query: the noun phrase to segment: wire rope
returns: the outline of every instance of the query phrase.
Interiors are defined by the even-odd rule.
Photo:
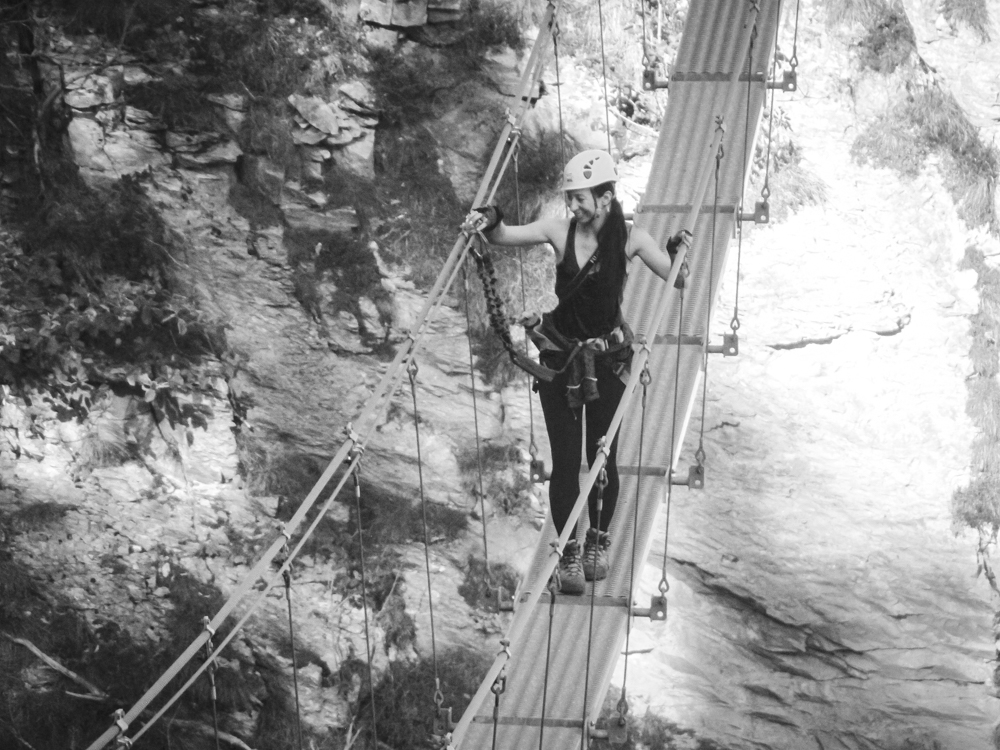
[[[797,67],[798,63],[797,54],[797,41],[799,22],[800,0],[796,0],[796,6],[794,27],[793,40],[793,46],[792,55],[789,62],[793,70]]]
[[[557,104],[559,127],[559,139],[561,163],[565,165],[566,159],[565,148],[566,144],[561,93],[561,80],[560,73],[558,39],[560,32],[560,28],[556,22],[553,27],[552,35],[556,78]],[[568,212],[568,208],[564,209]]]
[[[550,666],[552,634],[556,596],[556,587],[550,579],[549,591],[550,593],[550,600],[546,646],[546,656],[543,683],[543,688],[539,735],[539,750],[544,750],[543,742],[547,707],[547,698]]]
[[[291,576],[290,569],[286,568],[282,573],[284,580],[288,614],[289,637],[291,652],[293,683],[296,713],[296,725],[299,750],[303,750],[303,739],[301,721],[301,712],[299,691],[297,675],[297,661],[294,634],[293,615],[291,595]]]
[[[685,286],[681,286],[679,292],[679,298],[674,393],[672,416],[670,451],[670,462],[668,466],[667,491],[665,514],[665,526],[661,578],[658,584],[659,593],[663,596],[670,590],[666,575],[669,531],[670,515],[672,496],[673,479],[672,475],[676,453],[677,415],[679,399],[680,363]],[[685,256],[679,276],[685,272],[688,258]]]
[[[443,699],[438,668],[432,586],[429,547],[429,540],[426,505],[426,500],[423,477],[418,405],[416,391],[416,378],[418,367],[415,360],[412,360],[407,370],[410,382],[414,415],[414,422],[416,441],[417,462],[425,554],[425,564],[428,589],[428,605],[430,622],[432,653],[432,661],[435,684],[434,700],[439,707]]]
[[[641,404],[640,433],[637,462],[637,474],[635,500],[633,515],[632,544],[631,548],[628,611],[626,623],[626,633],[625,654],[621,697],[617,707],[622,721],[628,710],[626,696],[628,673],[631,629],[633,624],[633,616],[632,599],[635,583],[635,575],[638,517],[642,481],[643,453],[648,385],[652,382],[647,359],[643,366],[643,372],[639,379],[642,387]]]
[[[481,442],[478,415],[477,387],[475,381],[475,372],[471,330],[470,296],[468,264],[468,258],[463,266],[463,281],[465,296],[465,306],[471,387],[474,423],[478,484],[480,503],[480,511],[482,522],[482,533],[484,557],[488,585],[492,583],[492,575],[489,560],[489,548],[487,534],[487,521],[485,509],[485,497],[482,462]]]
[[[600,523],[603,507],[603,494],[607,484],[607,474],[606,469],[603,465],[597,479],[597,493],[596,514],[598,526],[595,530],[595,553],[593,563],[593,580],[591,588],[587,651],[585,670],[582,725],[581,734],[581,750],[586,750],[586,741],[588,730],[588,723],[589,677],[591,661],[597,583],[596,579],[597,559],[596,552],[600,542]],[[605,454],[605,467],[609,451],[606,445],[606,436],[601,438],[597,452]],[[584,571],[588,560],[584,556]]]
[[[369,678],[370,699],[372,719],[372,730],[373,744],[375,748],[379,747],[377,728],[377,715],[375,695],[375,685],[373,673],[371,640],[368,611],[367,586],[361,508],[360,465],[356,464],[353,471],[355,504],[356,509],[359,546],[360,567],[362,586],[362,599],[364,615],[366,654]]]
[[[209,666],[207,670],[210,686],[210,694],[212,703],[213,725],[214,738],[216,750],[220,750],[220,744],[217,701],[217,689],[215,675],[217,669],[217,665],[211,657],[212,653],[212,633],[209,627],[210,618],[206,615],[203,619],[203,624],[209,631],[209,637],[205,643],[205,659]]]
[[[602,0],[598,0],[598,7],[602,72],[604,100],[605,106],[606,129],[608,153],[612,153],[609,106],[606,61],[604,39],[604,24]]]
[[[537,458],[538,449],[535,438],[532,392],[534,387],[530,376],[527,381],[527,395],[529,418],[529,453],[533,463]],[[515,205],[515,211],[517,223],[522,224],[519,173],[519,153],[515,153],[513,161],[514,171]],[[522,313],[527,314],[526,289],[526,284],[524,268],[525,264],[524,246],[518,246],[520,289],[522,308]],[[524,342],[525,355],[529,355],[529,346],[527,335]]]

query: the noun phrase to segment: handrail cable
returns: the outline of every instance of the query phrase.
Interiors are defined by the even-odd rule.
[[[546,646],[546,656],[543,683],[542,701],[539,734],[539,750],[544,750],[543,744],[547,705],[547,699],[551,654],[552,629],[554,617],[555,606],[557,591],[557,586],[554,585],[554,581],[550,580],[549,589],[550,596],[549,611]]]
[[[411,388],[416,445],[417,461],[425,554],[425,563],[428,588],[428,603],[431,635],[432,659],[435,686],[434,699],[436,705],[440,708],[443,698],[438,668],[431,573],[429,546],[430,544],[427,519],[427,505],[423,478],[422,457],[419,424],[420,420],[417,401],[416,386],[416,377],[418,370],[417,362],[413,359],[407,369]]]
[[[602,0],[598,0],[598,4],[599,24],[603,87],[605,110],[607,143],[608,145],[608,153],[611,154],[612,150],[610,126],[610,115],[609,110],[610,104],[608,94],[607,74],[604,41],[604,22],[602,4]]]
[[[363,536],[363,528],[361,512],[360,468],[359,462],[354,465],[354,492],[357,521],[362,587],[362,599],[364,614],[366,654],[368,669],[371,711],[372,717],[372,730],[373,744],[375,748],[379,747],[377,728],[377,713],[375,697],[375,684],[373,672],[372,653],[372,647],[369,626],[367,586]]]
[[[220,750],[220,739],[219,734],[217,688],[215,676],[217,669],[217,664],[212,660],[207,671],[209,678],[211,702],[212,700],[213,730],[216,750]],[[205,643],[205,655],[206,661],[209,661],[212,653],[212,634],[210,633],[208,638]],[[203,619],[203,624],[207,626],[210,620],[206,615]]]
[[[594,564],[592,569],[593,579],[591,587],[587,644],[587,653],[585,665],[583,705],[583,711],[581,725],[581,750],[587,750],[587,737],[589,730],[588,711],[589,683],[593,638],[593,630],[596,600],[597,579],[596,578],[597,560],[596,553],[593,559]],[[597,483],[597,501],[596,506],[597,526],[595,530],[599,536],[600,522],[603,506],[603,494],[608,482],[606,469],[602,467]],[[598,450],[605,458],[605,464],[610,452],[605,442],[606,438],[600,438]],[[584,557],[584,570],[586,570],[587,561]],[[599,538],[594,542],[599,545]]]
[[[263,580],[264,586],[240,618],[198,669],[189,678],[135,734],[130,741],[134,743],[151,728],[190,687],[205,670],[219,657],[221,653],[236,636],[252,615],[264,602],[270,590],[277,582],[285,568],[296,556],[324,517],[360,459],[361,451],[352,452],[352,458],[345,474],[319,511],[307,530],[285,561],[273,575],[269,576],[262,574],[252,582]],[[216,630],[216,626],[210,622],[205,625],[206,640],[198,639],[199,647],[207,641]],[[117,723],[115,729],[120,729],[103,743],[117,737],[122,741],[124,730]],[[122,714],[121,719],[127,723],[127,714]]]
[[[510,624],[506,640],[515,644],[526,626],[530,614],[541,595],[541,590],[558,561],[553,555],[540,569],[536,578]],[[510,654],[506,650],[498,655],[487,672],[484,682],[473,696],[452,735],[451,747],[457,747],[472,721],[473,716],[485,698],[492,679],[496,678]],[[576,502],[556,543],[556,551],[560,552],[567,542],[571,531],[586,505],[588,495],[605,461],[598,456],[583,482]],[[608,429],[607,436],[612,439],[616,435],[632,396],[636,390],[641,369],[648,357],[648,351],[639,351],[621,401]],[[659,327],[673,298],[669,290],[676,280],[681,264],[687,256],[688,247],[684,243],[678,253],[677,259],[666,280],[667,293],[662,295],[651,319],[652,331]],[[692,198],[691,208],[681,226],[689,231],[695,227],[711,175],[711,161],[705,169],[700,171]],[[736,58],[742,60],[747,52],[750,40],[749,33],[757,18],[759,7],[756,3],[750,3],[746,23]],[[728,110],[733,92],[738,89],[741,66],[733,72],[726,99],[721,103],[723,111]],[[720,115],[714,135],[706,159],[714,159],[723,136]]]
[[[658,591],[664,598],[669,590],[669,583],[667,579],[667,562],[670,516],[673,484],[672,475],[679,452],[679,448],[676,444],[677,434],[681,348],[685,289],[683,285],[679,291],[677,338],[677,344],[675,348],[675,373],[670,446],[670,455],[666,485],[666,493],[663,554],[661,565],[661,577],[658,583]],[[682,262],[687,265],[686,256]]]
[[[637,475],[630,561],[629,593],[628,610],[626,625],[625,655],[621,696],[616,707],[619,713],[619,721],[624,722],[628,709],[626,694],[630,645],[630,637],[634,619],[632,603],[634,594],[638,519],[638,507],[641,493],[643,470],[643,454],[648,386],[652,380],[647,359],[643,366],[643,371],[640,377],[640,383],[642,387],[641,404],[640,431],[637,462]],[[644,338],[642,342],[642,347],[649,347]]]
[[[294,635],[293,614],[291,595],[291,564],[282,573],[285,587],[288,615],[289,639],[291,652],[293,684],[295,703],[295,713],[298,743],[299,750],[303,750],[303,740],[301,720],[301,709],[297,673],[298,668]]]
[[[793,48],[791,57],[789,63],[793,70],[797,67],[798,63],[797,54],[797,40],[799,24],[799,20],[800,0],[796,0],[796,6],[794,27],[793,40]],[[780,24],[780,14],[779,16],[779,26]]]
[[[564,166],[566,162],[565,145],[565,135],[562,106],[561,91],[561,83],[558,46],[558,38],[560,34],[560,28],[556,19],[552,31],[553,49],[556,78],[557,106],[559,125],[559,132],[560,154],[561,162]]]
[[[475,380],[475,369],[472,345],[468,259],[463,266],[463,282],[465,297],[466,335],[468,342],[469,361],[476,451],[478,484],[480,501],[480,511],[482,523],[482,531],[484,558],[488,585],[492,585],[492,575],[489,560],[489,549],[487,535],[487,522],[485,508],[485,497],[482,462],[481,444],[478,415],[477,386]]]
[[[407,344],[401,347],[356,420],[360,427],[359,434],[349,425],[348,436],[286,526],[289,535],[299,526],[337,470],[355,447],[362,447],[364,439],[370,434],[402,379],[401,368],[403,362],[414,353],[426,330],[430,314],[439,308],[473,240],[469,233],[463,233],[456,241],[423,305]],[[88,746],[87,750],[99,750],[117,737],[123,736],[131,722],[138,718],[203,646],[208,637],[203,631],[148,690],[98,738]],[[480,205],[495,171],[508,136],[519,133],[519,125],[527,114],[530,90],[541,74],[545,46],[538,37],[521,80],[520,96],[515,105],[518,113],[509,117],[502,130],[488,168],[477,193],[474,205]],[[258,560],[211,621],[211,628],[218,628],[270,567],[271,563],[285,544],[277,538]],[[543,23],[551,26],[558,0],[549,3]]]

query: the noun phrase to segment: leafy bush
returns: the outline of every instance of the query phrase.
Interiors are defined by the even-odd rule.
[[[222,329],[170,288],[172,253],[178,251],[173,238],[147,199],[137,178],[124,178],[104,197],[85,188],[73,174],[64,174],[45,211],[29,222],[20,241],[10,233],[0,237],[0,267],[4,268],[0,291],[0,381],[46,390],[60,406],[85,413],[94,388],[102,382],[129,380],[150,395],[149,402],[166,395],[167,388],[200,382],[202,374],[182,369],[197,364],[205,353],[221,353],[226,346]]]
[[[513,596],[519,583],[520,577],[508,563],[497,562],[487,565],[485,559],[470,555],[467,561],[464,578],[458,589],[458,593],[471,607],[488,612],[498,612],[498,592],[508,598]]]
[[[908,61],[916,52],[916,37],[912,26],[902,9],[885,5],[868,21],[865,36],[855,45],[861,66],[883,74],[889,74]]]
[[[955,24],[966,26],[978,34],[983,43],[991,41],[991,23],[988,9],[984,0],[946,0],[943,4],[943,13],[946,19]]]
[[[913,176],[919,172],[927,155],[933,152],[942,155],[945,181],[962,218],[971,226],[985,223],[996,229],[997,219],[993,202],[1000,165],[1000,153],[994,145],[985,143],[952,94],[934,85],[922,89],[867,125],[852,144],[852,155],[859,163],[891,168],[906,176]]]

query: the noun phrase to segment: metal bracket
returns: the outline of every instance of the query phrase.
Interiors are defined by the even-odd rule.
[[[669,79],[665,80],[659,80],[655,67],[646,67],[643,71],[643,90],[652,91],[659,89],[665,89],[669,88]]]
[[[710,354],[722,354],[726,357],[737,356],[739,353],[739,339],[737,333],[728,333],[723,335],[723,343],[720,345],[709,345],[706,351]]]
[[[634,617],[648,617],[650,620],[664,622],[667,618],[667,600],[665,595],[653,596],[651,598],[650,608],[646,608],[632,607],[632,613]]]
[[[623,717],[618,718],[612,718],[608,720],[607,734],[607,738],[610,744],[617,746],[623,745],[628,742],[629,734],[628,721]]]
[[[740,213],[738,217],[740,221],[752,221],[756,224],[765,224],[769,223],[769,203],[766,201],[756,201],[754,211],[750,213]]]
[[[506,596],[505,589],[500,585],[497,590],[497,604],[499,612],[514,612],[514,598]]]
[[[443,737],[454,729],[455,725],[452,719],[452,707],[438,707],[433,720],[432,734],[437,737]]]
[[[544,459],[535,458],[530,461],[530,479],[532,483],[543,483],[549,480],[551,476],[550,472],[547,471]]]
[[[675,486],[686,486],[690,489],[704,489],[705,477],[704,465],[700,464],[695,464],[688,467],[687,477],[677,472],[672,472],[670,480],[671,484]]]
[[[782,81],[771,81],[767,83],[767,89],[776,89],[788,92],[795,92],[797,89],[797,71],[794,69],[783,71]]]

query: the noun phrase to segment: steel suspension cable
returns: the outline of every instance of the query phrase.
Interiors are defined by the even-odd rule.
[[[550,600],[547,633],[546,644],[546,655],[543,685],[542,703],[541,712],[539,734],[539,750],[544,750],[544,744],[543,744],[547,705],[547,697],[550,667],[552,634],[557,588],[550,579],[549,591],[550,595]]]
[[[661,578],[658,584],[658,591],[664,598],[669,590],[669,583],[666,576],[670,517],[673,484],[672,477],[677,451],[676,445],[679,397],[681,347],[683,323],[684,301],[685,286],[680,286],[679,295],[676,357],[674,380],[674,393],[672,415],[670,450],[670,461],[668,465],[667,486],[663,556],[661,567]],[[687,275],[687,259],[685,255],[680,273]]]
[[[639,379],[642,387],[641,404],[640,431],[637,462],[637,474],[634,512],[633,517],[632,542],[630,560],[630,567],[628,613],[626,623],[626,633],[625,654],[621,697],[616,708],[619,712],[620,721],[624,721],[628,709],[626,693],[628,674],[630,643],[630,637],[634,619],[632,601],[634,595],[638,518],[643,472],[643,454],[648,386],[652,382],[647,359],[643,366],[643,372]],[[642,347],[648,349],[648,344],[643,340]]]
[[[288,614],[288,621],[290,645],[292,658],[292,669],[296,716],[297,737],[299,750],[303,750],[303,739],[301,721],[301,712],[297,672],[297,661],[294,634],[293,613],[291,595],[291,573],[290,568],[286,568],[282,574],[284,580]]]
[[[465,296],[465,308],[472,398],[478,481],[484,557],[488,585],[492,585],[492,577],[489,560],[489,548],[487,536],[487,521],[486,517],[481,445],[478,416],[477,387],[475,381],[475,369],[472,345],[468,259],[463,267],[463,280]]]
[[[414,413],[414,424],[415,430],[420,499],[422,512],[422,518],[425,554],[425,563],[428,588],[428,603],[430,623],[432,652],[432,661],[435,684],[434,698],[436,705],[440,706],[442,697],[436,650],[436,642],[429,546],[429,539],[427,519],[426,504],[422,467],[422,459],[419,424],[419,415],[416,391],[416,378],[418,367],[414,359],[408,369]]]
[[[586,740],[589,726],[588,717],[589,682],[593,637],[593,630],[596,600],[596,590],[597,586],[596,573],[596,545],[599,545],[600,523],[603,507],[603,494],[608,482],[606,469],[602,468],[598,476],[596,512],[598,528],[594,530],[599,535],[595,539],[595,550],[593,571],[594,577],[591,588],[587,649],[585,668],[582,724],[581,731],[581,750],[586,750]],[[606,443],[606,437],[601,437],[599,444],[598,452],[604,455],[605,463],[610,453]],[[584,570],[586,570],[587,561],[584,557]]]
[[[797,40],[799,24],[799,18],[800,4],[801,0],[796,0],[796,6],[793,39],[793,46],[792,55],[789,62],[793,70],[797,67],[798,63],[797,54]]]
[[[556,80],[557,104],[559,127],[559,133],[560,155],[562,164],[566,164],[565,145],[565,133],[564,126],[561,93],[561,84],[558,45],[558,39],[560,31],[557,21],[553,28],[552,34]]]
[[[605,106],[606,130],[608,149],[609,155],[612,151],[610,125],[609,103],[607,77],[604,38],[604,22],[603,15],[602,0],[598,0],[598,6],[600,37],[600,41],[602,68],[603,87]]]
[[[529,453],[533,463],[537,458],[538,450],[535,439],[532,392],[534,387],[530,376],[527,380],[527,396],[529,416]],[[523,246],[518,246],[521,303],[522,315],[527,313],[525,272],[524,271],[525,259]],[[515,205],[516,221],[520,225],[522,220],[521,213],[521,207],[518,153],[515,153],[513,162],[514,170]],[[528,336],[525,336],[524,345],[525,355],[529,354]]]
[[[362,599],[364,614],[366,657],[368,669],[372,723],[372,732],[373,744],[376,750],[379,746],[377,728],[377,715],[375,695],[375,684],[373,672],[372,651],[368,611],[367,586],[361,507],[360,464],[355,464],[353,473],[354,479],[354,492],[357,521],[359,548],[360,567],[362,586]]]
[[[212,637],[213,633],[210,632],[209,637],[205,644],[205,659],[209,666],[207,671],[209,678],[213,718],[213,731],[216,750],[220,750],[220,746],[217,699],[217,688],[215,674],[217,670],[217,664],[211,659],[212,649]],[[207,628],[211,620],[206,616],[203,619],[203,625]]]

